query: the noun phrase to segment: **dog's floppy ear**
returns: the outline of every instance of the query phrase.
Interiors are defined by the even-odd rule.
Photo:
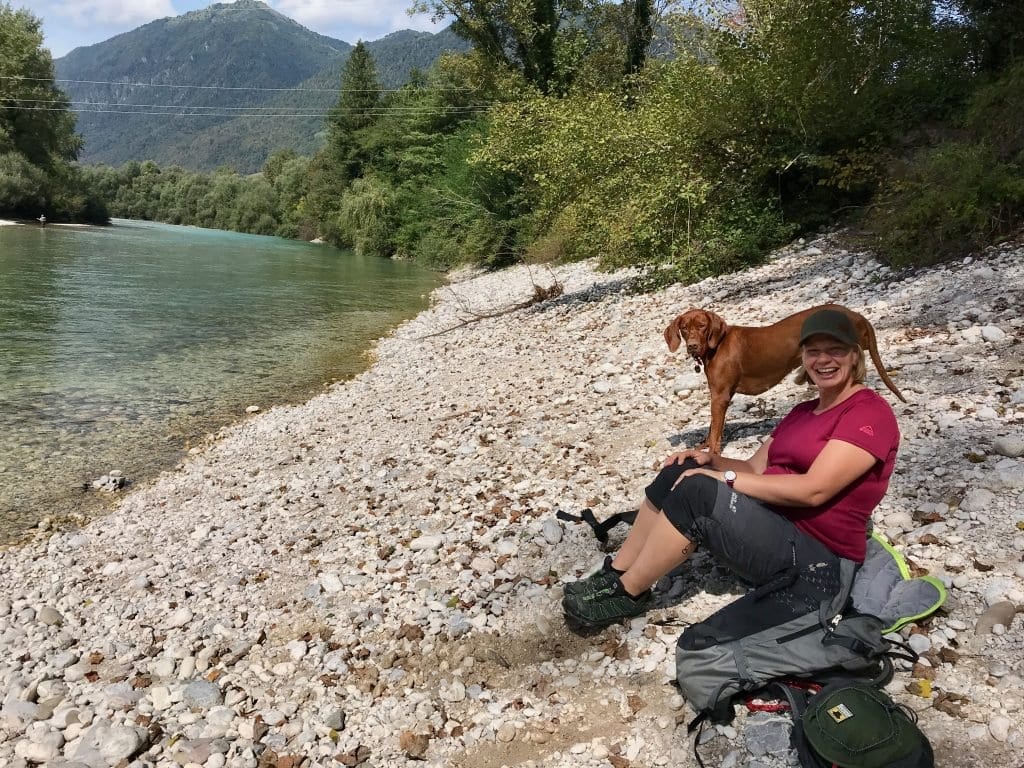
[[[728,330],[728,326],[722,317],[713,312],[706,311],[709,322],[709,328],[707,334],[707,343],[709,349],[716,349],[721,343],[725,335]]]
[[[684,315],[681,314],[674,318],[665,329],[664,333],[664,337],[670,352],[675,353],[678,349],[681,343],[681,337],[680,324]]]

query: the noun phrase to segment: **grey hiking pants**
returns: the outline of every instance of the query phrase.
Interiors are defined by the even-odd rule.
[[[647,499],[665,515],[682,534],[704,548],[739,578],[757,588],[751,598],[776,603],[787,611],[816,610],[821,601],[837,593],[840,586],[840,557],[815,538],[797,528],[794,524],[759,501],[735,491],[723,483],[703,475],[691,476],[672,489],[684,470],[698,466],[693,460],[663,468],[646,490]]]

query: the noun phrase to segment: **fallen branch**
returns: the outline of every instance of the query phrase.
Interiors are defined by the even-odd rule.
[[[561,296],[564,291],[563,285],[555,278],[554,284],[545,287],[533,282],[534,294],[528,299],[500,310],[483,313],[477,312],[467,307],[456,293],[452,291],[453,296],[463,311],[472,316],[448,328],[419,337],[415,340],[423,340],[442,335],[475,322],[502,316],[524,309],[547,300]]]

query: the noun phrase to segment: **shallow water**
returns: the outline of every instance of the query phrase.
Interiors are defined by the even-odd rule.
[[[366,349],[391,327],[425,307],[428,293],[439,283],[438,275],[404,264],[289,240],[122,220],[107,228],[0,226],[0,541],[12,539],[44,517],[96,511],[112,500],[83,486],[115,468],[137,483],[176,463],[190,440],[244,416],[246,406],[301,401],[330,381],[345,378],[367,367]]]

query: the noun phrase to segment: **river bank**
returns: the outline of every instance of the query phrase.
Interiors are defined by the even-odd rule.
[[[118,219],[111,228],[32,224],[0,228],[0,491],[0,545],[17,540],[45,517],[57,528],[82,516],[99,516],[116,496],[96,491],[94,482],[105,488],[142,485],[176,464],[207,434],[245,417],[247,407],[303,402],[324,389],[325,383],[346,379],[369,366],[365,352],[380,337],[427,306],[428,293],[441,282],[437,275],[405,265],[294,241]]]
[[[764,324],[809,305],[834,299],[873,320],[882,356],[910,403],[894,403],[904,438],[896,475],[875,520],[917,564],[950,583],[946,612],[926,623],[916,641],[934,660],[931,696],[909,694],[910,671],[900,671],[889,690],[917,711],[944,767],[1008,765],[1024,744],[1024,646],[1019,615],[1007,632],[975,636],[975,621],[989,604],[1024,601],[1024,460],[1012,455],[1024,436],[1023,320],[1024,250],[1007,247],[950,265],[899,276],[831,238],[782,248],[762,267],[644,296],[628,292],[630,274],[600,274],[584,263],[555,269],[564,295],[508,315],[478,318],[527,299],[554,276],[537,268],[458,277],[435,293],[432,307],[378,343],[372,368],[300,406],[277,407],[222,431],[175,470],[128,495],[115,512],[79,530],[63,531],[0,554],[0,641],[9,652],[0,662],[0,762],[105,765],[278,766],[320,765],[429,766],[656,766],[693,764],[686,705],[670,685],[678,627],[655,622],[699,620],[739,594],[740,586],[700,554],[684,574],[659,584],[657,608],[644,617],[584,639],[566,630],[558,610],[563,583],[592,568],[603,557],[588,527],[557,522],[554,512],[592,507],[600,518],[635,505],[654,467],[675,445],[700,441],[709,420],[707,386],[685,358],[669,355],[661,333],[670,319],[690,306],[708,307],[736,324]],[[787,381],[758,398],[736,397],[726,429],[727,455],[747,455],[806,390]],[[783,766],[787,758],[770,735],[783,721],[741,714],[735,725],[711,730],[706,752],[731,765]]]

